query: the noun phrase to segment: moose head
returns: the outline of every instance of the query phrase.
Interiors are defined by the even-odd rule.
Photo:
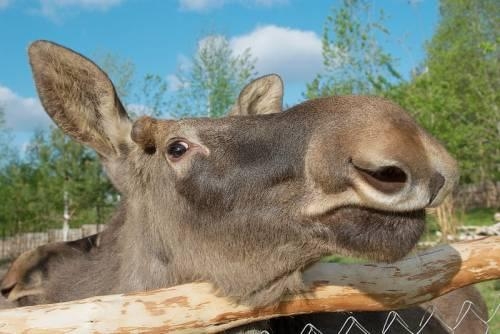
[[[130,120],[108,76],[91,61],[71,50],[47,41],[37,41],[30,46],[29,55],[39,96],[48,114],[65,133],[96,151],[113,183],[123,196],[122,202],[99,247],[85,256],[67,261],[59,259],[53,274],[43,286],[44,301],[60,301],[100,294],[151,289],[200,280],[211,282],[220,293],[245,303],[263,305],[275,302],[285,293],[299,291],[303,288],[301,272],[324,255],[333,253],[366,257],[374,260],[393,261],[407,254],[415,245],[424,230],[425,208],[438,205],[454,186],[458,177],[456,163],[441,145],[414,122],[402,108],[382,98],[363,96],[334,96],[307,101],[282,112],[282,84],[279,77],[273,75],[257,79],[242,91],[229,117],[215,119],[203,118],[164,120],[147,117]],[[71,281],[72,289],[63,289],[66,283]]]

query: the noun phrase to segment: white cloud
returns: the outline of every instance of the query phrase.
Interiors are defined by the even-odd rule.
[[[307,31],[270,25],[257,28],[249,34],[235,37],[230,40],[231,47],[236,54],[242,53],[245,49],[250,48],[252,56],[257,57],[256,69],[261,74],[276,73],[284,77],[285,81],[309,81],[313,79],[317,73],[321,72],[323,67],[321,38],[312,31]]]
[[[179,4],[181,9],[191,11],[204,11],[212,9],[221,7],[227,4],[233,3],[237,3],[248,6],[256,5],[257,6],[265,6],[270,7],[277,4],[284,4],[288,2],[288,0],[179,0]]]
[[[208,48],[209,49],[212,47],[216,49],[219,49],[224,46],[225,43],[227,43],[227,39],[224,36],[220,35],[209,35],[198,41],[198,53],[203,50]]]
[[[220,7],[224,5],[225,1],[226,0],[181,0],[179,1],[181,9],[191,11],[201,11],[214,8]]]
[[[4,9],[8,7],[10,3],[10,0],[0,0],[0,10]]]
[[[178,69],[176,74],[168,74],[166,77],[169,92],[174,92],[189,86],[189,83],[185,82],[181,79],[183,74],[189,73],[192,67],[192,60],[183,54],[179,54],[177,57],[177,65]],[[205,38],[198,43],[198,51],[202,43],[207,39]],[[179,75],[180,72],[180,77]]]
[[[41,14],[52,19],[58,19],[62,15],[70,10],[85,10],[89,11],[96,10],[105,11],[111,8],[120,4],[124,0],[39,0],[40,4],[40,7],[38,11]]]
[[[2,108],[5,114],[6,126],[16,132],[19,131],[32,131],[38,128],[46,128],[52,122],[41,105],[40,101],[36,98],[27,97],[27,98],[19,96],[7,87],[0,85],[0,108]]]
[[[150,115],[153,113],[153,109],[145,105],[141,104],[130,103],[132,104],[127,104],[126,108],[129,113],[135,115],[139,116],[142,115]]]

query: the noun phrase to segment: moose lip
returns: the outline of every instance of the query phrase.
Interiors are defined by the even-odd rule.
[[[333,243],[345,251],[347,255],[363,257],[371,260],[392,262],[404,257],[414,248],[424,231],[425,225],[425,213],[424,209],[405,212],[392,212],[351,206],[339,208],[322,217],[320,222],[328,226]]]

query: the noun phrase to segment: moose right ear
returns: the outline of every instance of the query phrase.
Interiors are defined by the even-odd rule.
[[[244,87],[238,98],[238,101],[229,113],[229,116],[266,114],[282,112],[283,90],[283,84],[281,78],[275,74],[270,74],[256,79]]]
[[[106,159],[119,155],[122,145],[130,142],[131,122],[116,93],[114,86],[106,74],[94,63],[80,54],[51,42],[45,41],[36,41],[29,46],[29,57],[38,93],[45,110],[58,126],[66,133],[78,141],[91,147]]]

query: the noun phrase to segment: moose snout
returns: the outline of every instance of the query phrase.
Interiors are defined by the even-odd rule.
[[[336,164],[331,168],[311,164],[309,170],[315,189],[319,189],[305,212],[310,215],[320,215],[338,207],[351,205],[393,212],[403,212],[419,210],[429,207],[434,207],[440,204],[453,188],[458,178],[458,170],[455,162],[444,149],[440,155],[436,155],[436,160],[427,158],[422,154],[412,156],[421,158],[412,159],[407,155],[389,156],[379,152],[375,154],[366,154],[348,159],[347,168]],[[327,176],[326,172],[331,173],[344,174],[342,185],[333,183],[332,178]]]
[[[410,177],[408,172],[397,166],[383,166],[374,170],[365,169],[354,165],[354,167],[363,179],[366,182],[375,189],[380,192],[389,195],[403,191]],[[439,192],[443,187],[446,181],[445,177],[440,172],[434,172],[430,178],[428,184],[429,200],[428,204],[430,205],[436,198]]]
[[[405,212],[416,211],[439,205],[454,188],[458,180],[458,168],[457,163],[440,142],[435,139],[422,128],[400,107],[384,99],[369,97],[363,102],[351,97],[338,97],[335,112],[320,114],[324,117],[331,117],[331,122],[319,122],[308,144],[305,163],[307,179],[310,191],[304,211],[309,216],[322,215],[340,207],[351,206],[394,212]]]
[[[383,193],[388,194],[392,194],[401,191],[404,187],[408,178],[407,173],[402,169],[396,166],[383,166],[379,168],[373,170],[367,169],[353,165],[354,167],[363,179],[374,188]]]
[[[374,208],[388,210],[400,211],[415,210],[438,205],[450,190],[455,182],[455,176],[456,172],[453,167],[444,173],[438,170],[429,164],[409,164],[405,161],[390,164],[386,163],[372,164],[368,167],[352,162],[353,171],[351,176],[354,189],[358,198],[361,203],[356,204],[368,205]]]
[[[439,192],[443,187],[445,183],[445,177],[438,172],[435,172],[433,176],[432,176],[430,180],[429,185],[430,196],[429,205],[432,205],[432,203],[436,198]]]

